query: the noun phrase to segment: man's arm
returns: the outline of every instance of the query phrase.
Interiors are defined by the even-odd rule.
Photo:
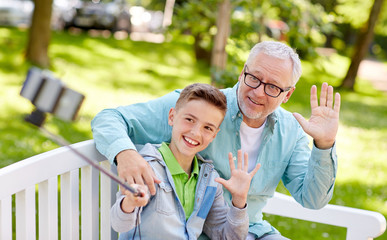
[[[336,177],[337,167],[337,158],[335,149],[335,145],[331,148],[323,150],[319,149],[314,145],[311,152],[308,145],[309,141],[306,135],[301,129],[298,132],[297,139],[298,139],[288,165],[282,178],[284,184],[296,201],[306,208],[317,209],[324,207],[330,200],[333,194],[333,189]]]
[[[119,107],[115,109],[106,109],[97,114],[91,123],[93,135],[98,151],[109,159],[111,163],[117,162],[118,175],[130,184],[134,183],[141,184],[145,183],[153,196],[155,192],[154,181],[158,182],[148,164],[136,151],[134,144],[159,143],[166,141],[170,141],[171,135],[171,129],[168,123],[168,113],[171,107],[174,107],[179,95],[179,91],[174,91],[160,98],[148,102]]]
[[[338,129],[339,122],[340,100],[340,96],[337,92],[334,100],[333,95],[333,87],[328,85],[327,83],[323,83],[321,88],[320,99],[320,106],[318,102],[316,85],[311,88],[311,98],[310,98],[312,114],[308,121],[303,118],[300,114],[294,112],[294,115],[304,131],[313,138],[313,148],[311,153],[307,150],[308,140],[304,133],[300,131],[297,137],[297,142],[288,167],[282,179],[285,185],[291,193],[294,198],[305,207],[312,208],[320,208],[327,204],[331,198],[337,170],[337,161],[335,145],[335,140]],[[309,157],[309,153],[311,155],[309,160],[307,166],[302,162]]]

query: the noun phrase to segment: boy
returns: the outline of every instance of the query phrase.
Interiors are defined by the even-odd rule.
[[[170,144],[164,143],[159,146],[147,144],[138,152],[146,159],[161,182],[156,187],[156,195],[149,200],[149,194],[144,194],[140,197],[135,197],[129,192],[117,192],[117,200],[111,210],[111,220],[113,229],[119,232],[126,232],[119,235],[121,239],[130,239],[136,234],[136,218],[140,223],[140,227],[145,231],[139,232],[139,236],[145,239],[197,239],[203,230],[211,239],[246,239],[249,225],[246,200],[251,180],[261,165],[256,166],[250,173],[247,172],[248,164],[248,155],[244,154],[244,164],[242,164],[242,152],[238,151],[237,169],[235,167],[232,154],[228,154],[231,173],[231,178],[227,181],[219,177],[213,166],[211,161],[203,159],[197,153],[205,149],[211,141],[215,138],[227,110],[226,97],[216,88],[206,84],[192,84],[182,91],[175,107],[169,110],[168,124],[172,126],[172,136]],[[223,197],[222,184],[232,195],[232,206],[228,206]],[[147,187],[135,185],[142,193],[147,192]]]

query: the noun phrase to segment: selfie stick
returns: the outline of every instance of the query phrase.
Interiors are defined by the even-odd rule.
[[[74,153],[80,157],[94,167],[100,171],[119,184],[124,188],[129,191],[135,196],[142,196],[142,193],[140,192],[136,189],[132,187],[125,182],[120,179],[119,177],[103,168],[99,164],[92,160],[87,157],[75,149],[64,139],[52,133],[42,126],[42,124],[37,124],[37,123],[34,119],[34,114],[36,114],[36,111],[30,115],[25,118],[26,121],[36,126],[44,133],[53,141],[59,145],[64,146],[68,148]]]

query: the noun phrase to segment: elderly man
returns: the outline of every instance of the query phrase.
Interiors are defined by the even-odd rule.
[[[252,48],[235,87],[222,90],[227,98],[228,110],[217,137],[201,154],[205,158],[213,160],[215,168],[224,179],[231,177],[227,154],[231,151],[234,156],[240,148],[249,155],[249,170],[253,169],[259,162],[261,166],[260,172],[252,180],[247,201],[250,224],[248,239],[287,239],[266,221],[262,219],[262,210],[268,199],[272,197],[278,184],[281,179],[295,200],[305,207],[315,209],[321,208],[328,203],[332,196],[337,169],[337,160],[335,146],[335,140],[339,123],[340,97],[338,93],[334,96],[332,87],[326,83],[322,84],[319,102],[316,86],[312,86],[310,99],[312,112],[308,122],[300,114],[287,112],[280,105],[287,102],[295,90],[295,86],[301,74],[301,65],[298,55],[288,46],[279,42],[268,41],[259,43]],[[97,148],[103,154],[113,163],[117,164],[118,174],[129,183],[147,184],[152,194],[156,193],[154,183],[160,182],[145,161],[136,151],[134,144],[157,143],[171,140],[171,133],[167,113],[175,104],[181,90],[177,90],[160,98],[144,103],[103,110],[92,120],[92,129]],[[310,150],[307,134],[313,138],[313,146]],[[225,199],[230,200],[232,195],[225,189]]]

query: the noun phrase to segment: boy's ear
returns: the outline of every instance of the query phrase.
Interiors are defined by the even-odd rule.
[[[174,108],[171,108],[169,112],[168,120],[168,124],[171,126],[173,126],[173,122],[174,118],[176,112]]]

